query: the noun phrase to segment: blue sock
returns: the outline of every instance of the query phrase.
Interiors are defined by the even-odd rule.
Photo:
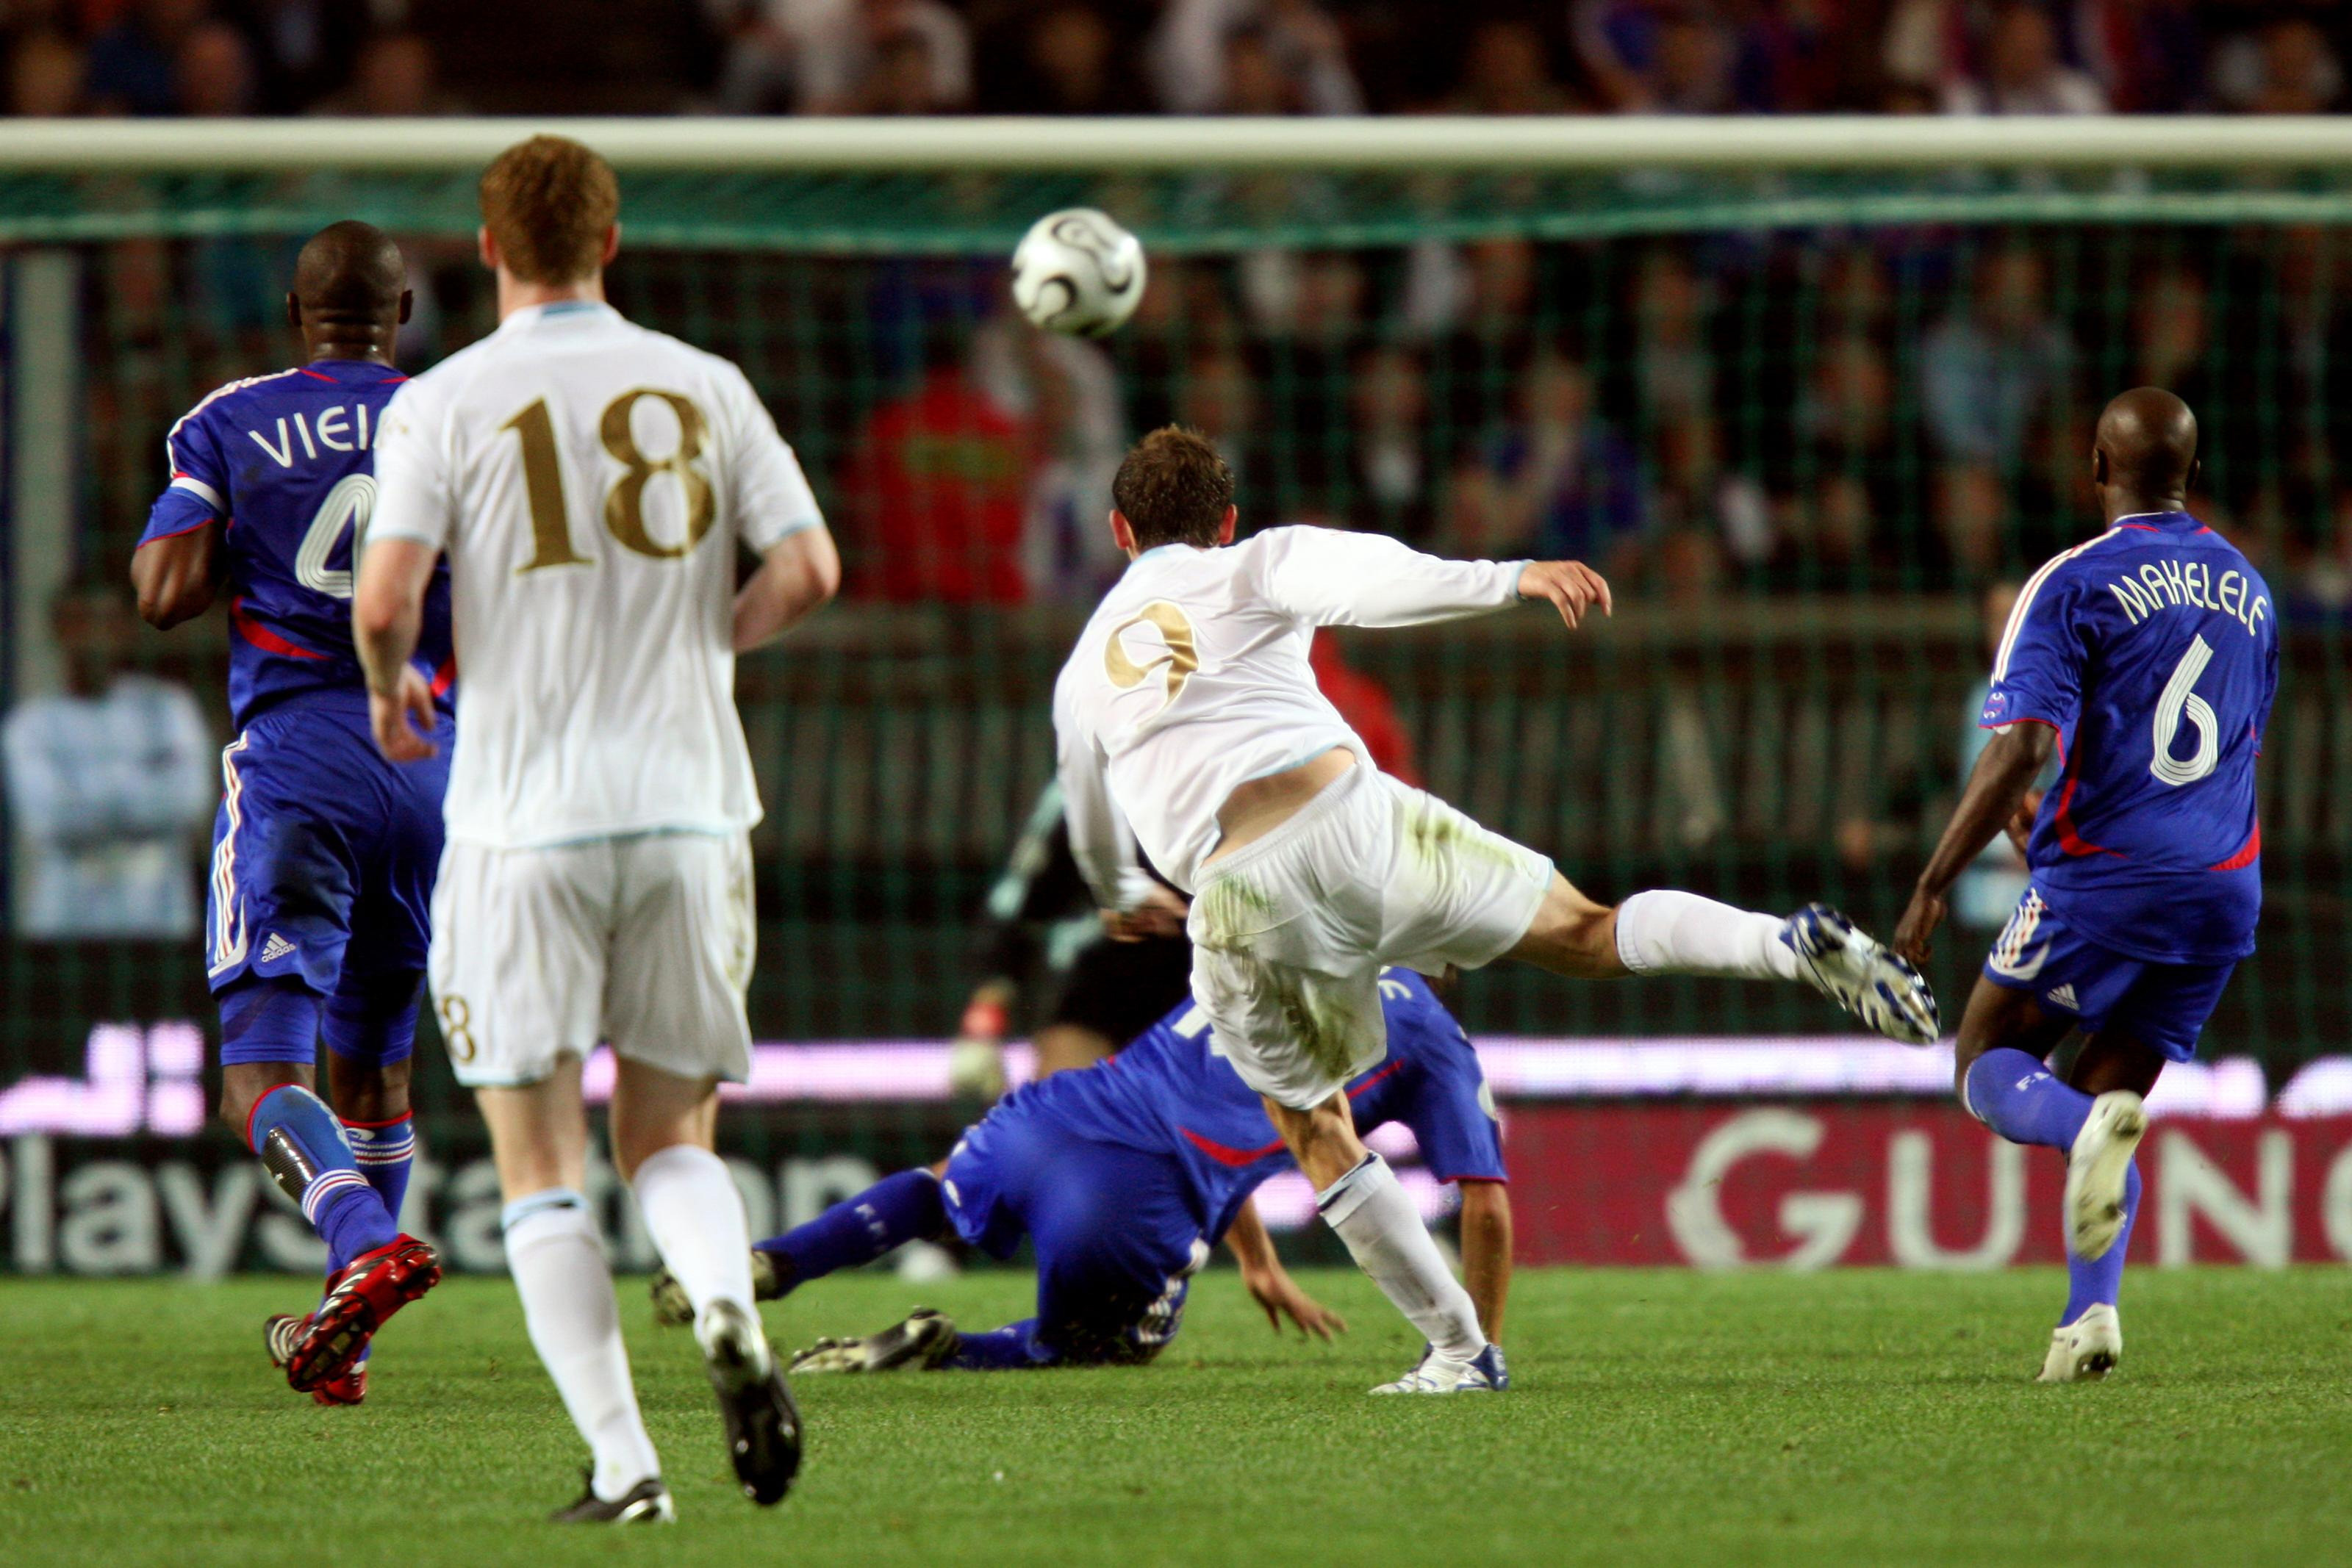
[[[399,1232],[373,1187],[359,1170],[340,1123],[313,1092],[290,1082],[273,1088],[257,1102],[247,1123],[247,1140],[283,1191],[297,1200],[310,1222],[328,1245],[331,1258],[347,1261],[394,1242]]]
[[[1037,1338],[1037,1320],[1033,1317],[988,1333],[960,1334],[957,1351],[940,1365],[945,1369],[990,1371],[1027,1369],[1053,1364],[1060,1359],[1055,1351]]]
[[[379,1197],[387,1214],[398,1224],[409,1183],[415,1147],[413,1116],[405,1113],[388,1122],[367,1124],[344,1120],[341,1122],[358,1169]]]
[[[2074,1323],[2092,1304],[2116,1304],[2128,1245],[2143,1187],[2136,1160],[2127,1166],[2124,1200],[2124,1219],[2115,1240],[2106,1252],[2095,1260],[2084,1260],[2067,1250],[2070,1293],[2060,1325]]]
[[[1979,1120],[2010,1142],[2070,1150],[2089,1115],[2093,1097],[2061,1082],[2042,1061],[2026,1051],[2011,1048],[1998,1048],[1985,1051],[1970,1066],[1966,1077],[1967,1105]]]
[[[785,1266],[787,1290],[842,1269],[871,1263],[907,1240],[935,1239],[948,1224],[939,1181],[928,1169],[914,1169],[891,1176],[855,1197],[839,1202],[811,1221],[757,1245],[756,1249],[778,1257]]]

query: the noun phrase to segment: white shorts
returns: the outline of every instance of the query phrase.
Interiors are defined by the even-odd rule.
[[[1391,962],[1430,973],[1482,967],[1516,946],[1532,924],[1553,875],[1549,859],[1488,831],[1448,804],[1359,763],[1273,832],[1204,867],[1192,904],[1192,990],[1213,1029],[1213,1050],[1227,1057],[1251,1089],[1300,1111],[1320,1103],[1385,1056],[1385,1027],[1378,989],[1379,970]]]
[[[457,1081],[469,1087],[520,1085],[545,1080],[564,1054],[585,1058],[600,1041],[609,1041],[619,1055],[680,1076],[743,1081],[751,1064],[745,998],[756,946],[748,838],[680,832],[638,834],[550,848],[507,850],[452,841],[445,850],[433,901],[429,979]]]

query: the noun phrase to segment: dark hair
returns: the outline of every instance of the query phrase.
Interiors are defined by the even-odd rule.
[[[1174,542],[1211,549],[1218,544],[1234,494],[1234,479],[1230,467],[1205,436],[1180,426],[1169,425],[1148,434],[1130,449],[1119,466],[1111,488],[1115,506],[1128,522],[1140,549]]]
[[[523,281],[552,285],[578,282],[593,275],[601,266],[605,235],[618,218],[619,193],[614,171],[603,158],[574,140],[542,133],[508,149],[486,169],[478,187],[482,217],[509,271]]]

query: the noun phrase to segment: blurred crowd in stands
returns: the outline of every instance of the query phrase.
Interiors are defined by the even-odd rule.
[[[1102,525],[1111,473],[1132,436],[1172,419],[1205,432],[1235,465],[1248,527],[1305,520],[1383,530],[1446,554],[1579,556],[1604,569],[1624,594],[1690,601],[1718,593],[1966,591],[2031,569],[2098,520],[2086,463],[2090,425],[2105,397],[2134,383],[2165,384],[2191,402],[2204,428],[2198,509],[2263,564],[2290,614],[2352,616],[2352,246],[2326,229],[1935,226],[1549,244],[1518,238],[1344,250],[1254,249],[1234,256],[1160,256],[1137,319],[1105,344],[1038,333],[1010,311],[995,258],[844,258],[652,250],[626,254],[610,279],[619,307],[743,362],[800,453],[841,536],[854,598],[983,605],[1090,602],[1121,566]],[[98,246],[82,344],[95,530],[85,555],[116,570],[158,485],[163,430],[209,387],[292,353],[273,309],[291,242],[224,239]],[[401,346],[404,365],[426,365],[493,325],[488,285],[462,240],[408,239],[420,309]]]
[[[834,491],[860,591],[887,600],[1089,601],[1121,564],[1097,537],[1108,476],[1128,434],[1174,419],[1210,434],[1234,465],[1251,524],[1308,521],[1383,530],[1449,555],[1583,558],[1633,595],[1691,601],[1726,591],[1953,591],[2025,572],[2098,524],[2087,459],[2091,422],[2114,391],[2147,382],[2176,389],[2200,413],[2206,457],[2195,505],[2269,570],[2288,614],[2336,618],[2352,612],[2352,250],[2313,232],[1903,231],[1864,240],[1833,235],[1548,245],[1513,239],[1360,252],[1265,251],[1163,265],[1137,322],[1109,350],[993,321],[841,431]],[[852,378],[845,362],[779,378],[838,386]],[[942,463],[944,444],[960,438],[996,455]],[[789,414],[805,431],[826,417],[812,406]]]
[[[467,6],[454,0],[5,0],[9,112],[18,115],[412,115],[475,112],[1244,114],[1475,113],[2315,113],[2342,107],[2350,17],[2332,0],[600,0],[593,8],[537,0]]]

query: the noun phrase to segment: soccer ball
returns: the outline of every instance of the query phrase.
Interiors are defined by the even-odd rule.
[[[1132,315],[1145,289],[1147,264],[1138,238],[1099,210],[1073,207],[1047,214],[1029,228],[1013,256],[1012,290],[1014,302],[1026,318],[1040,328],[1066,334],[1100,338],[1116,329]]]

